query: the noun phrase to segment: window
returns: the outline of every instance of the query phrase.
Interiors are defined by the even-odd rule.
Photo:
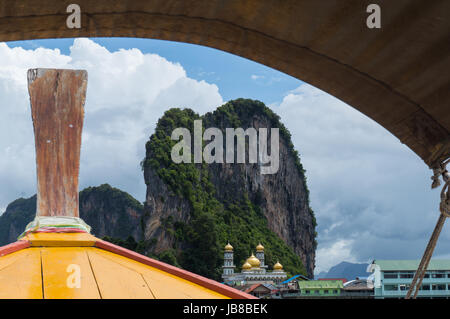
[[[384,278],[389,279],[397,279],[398,277],[398,276],[397,272],[385,272],[384,274]]]
[[[414,277],[414,273],[412,272],[407,272],[409,273],[404,273],[400,274],[400,278],[412,278]]]
[[[429,291],[430,289],[430,285],[421,285],[420,290],[422,290]]]
[[[329,293],[329,290],[324,290],[324,293],[327,294]]]
[[[310,294],[310,290],[305,290],[305,294]]]
[[[403,284],[399,286],[401,291],[404,291],[409,290],[410,285],[408,284]]]
[[[431,287],[432,285],[432,290],[444,290],[446,289],[445,284],[432,284]]]
[[[338,290],[333,290],[333,293],[336,294],[338,293]]]
[[[385,291],[397,291],[398,289],[398,285],[385,285],[384,288]]]
[[[434,273],[436,274],[432,274],[432,278],[445,278],[445,275],[441,273]]]
[[[320,294],[320,291],[319,290],[315,290],[314,292],[316,295]]]

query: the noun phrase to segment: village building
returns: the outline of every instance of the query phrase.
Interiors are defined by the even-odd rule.
[[[356,278],[356,279],[344,283],[344,286],[341,292],[341,296],[344,298],[355,299],[368,299],[373,298],[374,288],[372,280],[368,279],[364,279]]]
[[[312,280],[308,281],[298,281],[299,289],[301,297],[312,298],[326,298],[330,297],[335,298],[340,296],[343,288],[343,284],[342,280]]]
[[[375,260],[369,265],[368,270],[374,273],[374,299],[397,298],[405,298],[405,297],[421,260]],[[438,299],[446,299],[450,298],[450,260],[445,260],[431,259],[425,273],[424,278],[418,292],[417,298]]]

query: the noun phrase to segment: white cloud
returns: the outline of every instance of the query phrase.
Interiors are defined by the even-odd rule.
[[[251,75],[251,79],[257,81],[255,80],[263,79],[266,77],[262,75]]]
[[[321,247],[319,246],[316,252],[316,265],[315,273],[317,274],[323,271],[328,271],[332,267],[343,261],[352,262],[356,262],[355,258],[352,254],[351,250],[352,240],[347,240],[343,239],[337,241],[326,247]]]
[[[32,50],[25,50],[21,48],[10,48],[6,43],[0,43],[0,188],[0,206],[4,206],[19,196],[30,196],[36,192],[35,161],[34,140],[27,87],[26,69],[39,67],[82,69],[88,70],[88,83],[80,171],[80,188],[107,182],[129,192],[140,200],[144,200],[146,189],[139,164],[145,155],[145,142],[153,132],[156,122],[164,111],[172,107],[189,107],[200,113],[211,111],[224,102],[216,85],[188,78],[184,69],[180,64],[171,62],[155,54],[144,54],[139,49],[122,50],[111,52],[90,39],[75,39],[70,51],[70,55],[63,55],[58,49],[54,50],[39,48]]]
[[[342,261],[349,258],[364,263],[369,257],[378,258],[417,259],[421,257],[426,244],[438,217],[439,192],[430,190],[430,180],[431,172],[419,157],[381,126],[345,103],[307,84],[303,84],[296,89],[287,93],[280,103],[272,106],[292,135],[293,142],[300,154],[302,163],[305,169],[311,196],[311,203],[318,221],[318,256],[316,264],[318,268],[323,270],[331,266],[329,260]],[[450,251],[450,246],[447,239],[449,227],[445,226],[436,249],[436,255]],[[342,248],[345,242],[344,251],[333,252]],[[327,260],[326,253],[331,256]]]

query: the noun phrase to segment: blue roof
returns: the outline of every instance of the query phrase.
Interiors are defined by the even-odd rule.
[[[294,280],[300,277],[300,278],[305,280],[309,280],[310,279],[306,277],[303,275],[299,274],[297,275],[296,275],[282,282],[282,284],[284,284],[292,281],[293,280]]]

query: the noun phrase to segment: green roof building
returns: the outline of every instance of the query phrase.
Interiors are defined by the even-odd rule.
[[[301,297],[312,297],[310,298],[319,297],[337,297],[341,295],[341,291],[343,288],[343,282],[340,280],[311,280],[309,281],[298,281],[298,284]]]
[[[391,298],[403,298],[405,297],[421,260],[375,260],[370,264],[367,270],[374,273],[374,297],[378,299]],[[450,260],[435,260],[431,259],[419,291],[417,298],[450,298]]]

